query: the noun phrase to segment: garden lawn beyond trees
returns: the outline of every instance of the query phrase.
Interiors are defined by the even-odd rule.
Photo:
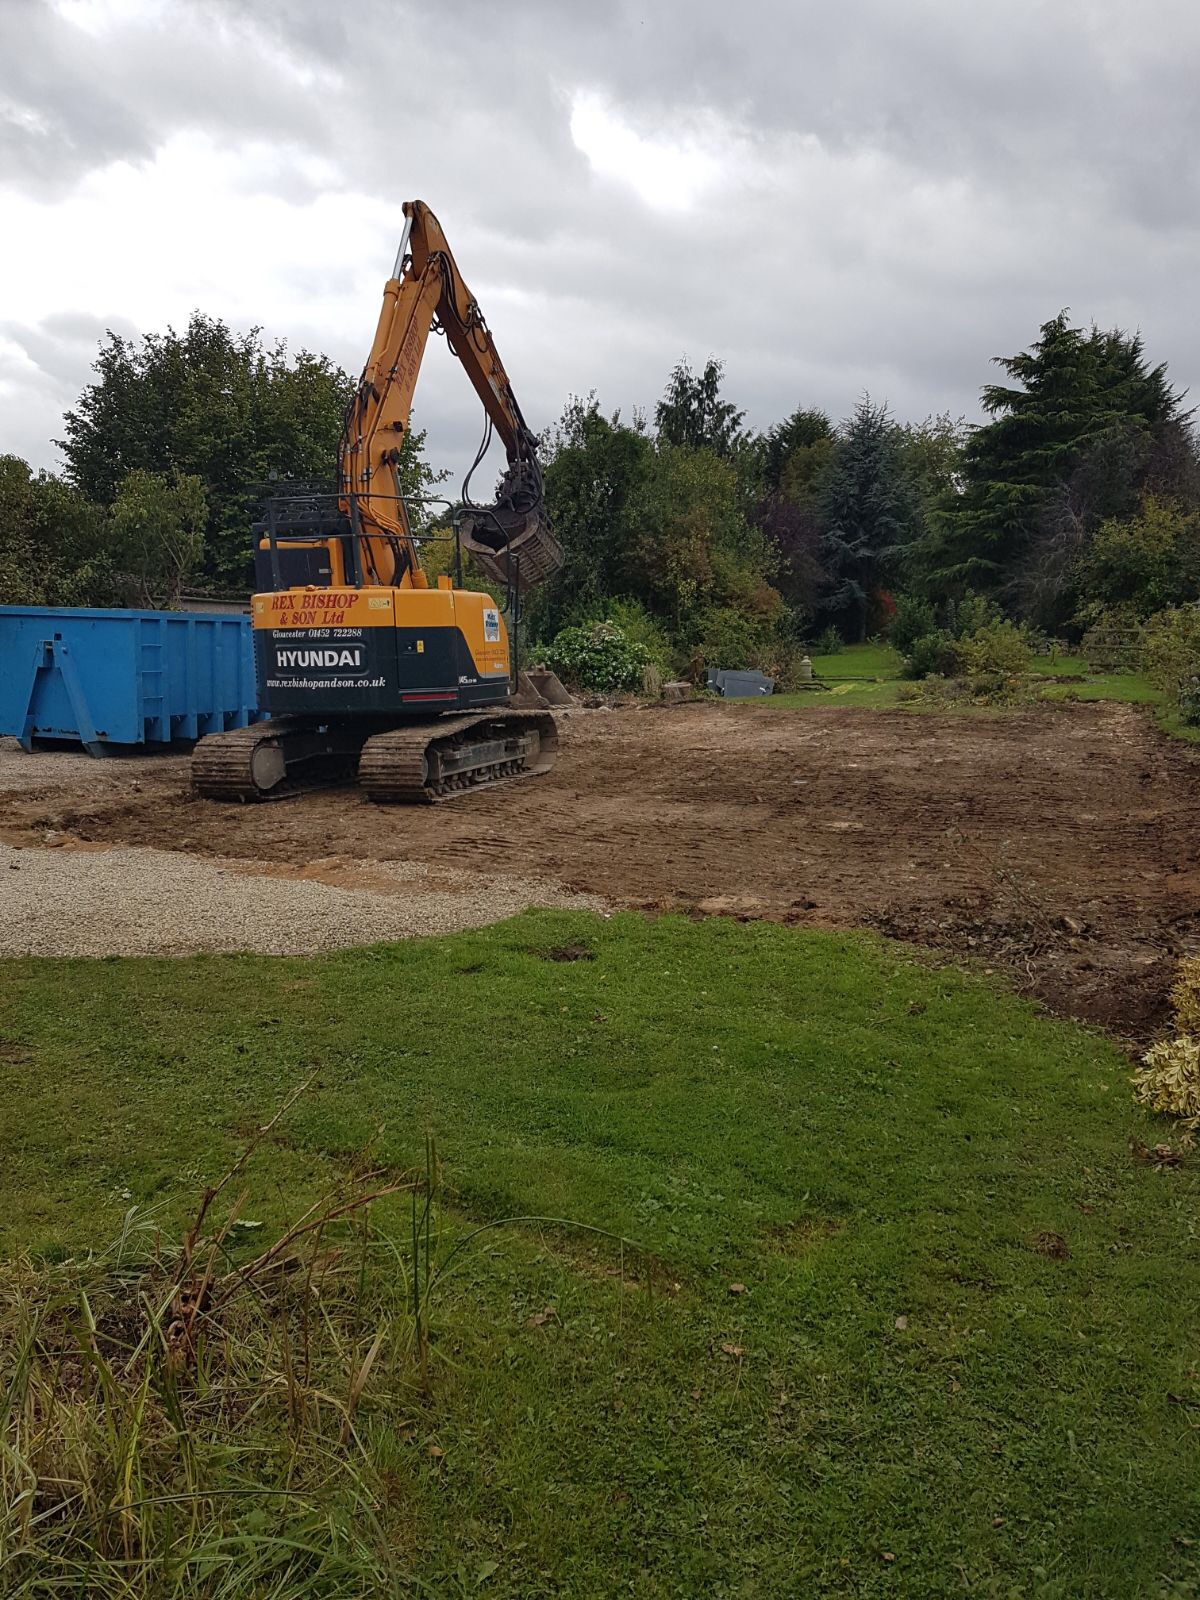
[[[127,1210],[174,1241],[246,1139],[313,1070],[318,1075],[219,1202],[246,1191],[226,1251],[245,1260],[357,1161],[395,1181],[423,1165],[430,1132],[441,1174],[431,1249],[439,1261],[475,1227],[506,1216],[574,1219],[628,1240],[530,1220],[477,1236],[432,1294],[430,1383],[420,1386],[407,1343],[410,1199],[377,1202],[370,1255],[360,1223],[332,1225],[324,1242],[362,1256],[372,1322],[344,1344],[326,1344],[322,1374],[263,1389],[176,1461],[168,1410],[157,1415],[106,1557],[71,1541],[73,1511],[27,1532],[38,1558],[22,1557],[16,1509],[2,1525],[0,1590],[14,1593],[764,1596],[1196,1596],[1200,1581],[1200,1408],[1196,1158],[1168,1168],[1135,1156],[1170,1133],[1131,1104],[1128,1060],[1098,1035],[1051,1021],[983,979],[932,966],[883,941],[719,920],[532,913],[484,931],[303,961],[253,957],[5,963],[0,990],[6,1110],[0,1132],[3,1248],[52,1264],[115,1237]],[[7,1385],[22,1356],[12,1321],[29,1268],[5,1268],[0,1350]],[[347,1445],[325,1417],[365,1371]],[[205,1381],[221,1394],[219,1351]]]
[[[903,659],[898,651],[884,643],[876,642],[847,646],[833,655],[812,656],[813,676],[826,688],[778,692],[769,697],[749,699],[740,704],[768,710],[825,709],[839,705],[880,708],[904,708],[913,712],[979,710],[978,705],[948,705],[922,700],[904,701]],[[1200,730],[1184,720],[1167,693],[1153,684],[1144,674],[1131,671],[1098,671],[1077,654],[1030,657],[1024,675],[1023,695],[1041,700],[1086,702],[1104,700],[1151,707],[1158,725],[1169,735],[1194,743],[1200,736]],[[1005,709],[1004,705],[988,705],[989,714]],[[1015,698],[1013,706],[1021,704],[1023,696]]]

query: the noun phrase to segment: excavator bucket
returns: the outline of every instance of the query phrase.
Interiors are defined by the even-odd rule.
[[[500,483],[496,503],[489,507],[474,507],[461,519],[460,532],[462,546],[492,581],[504,587],[514,586],[522,592],[544,581],[563,564],[564,552],[552,530],[545,511],[541,475],[534,461],[521,460],[511,463]]]
[[[509,706],[520,709],[539,709],[576,706],[578,702],[565,687],[557,675],[543,665],[538,665],[530,671],[520,671],[517,677],[516,688],[509,698]]]
[[[546,704],[552,707],[569,707],[577,704],[575,697],[570,694],[557,675],[545,665],[539,664],[525,674],[532,688]]]
[[[482,519],[469,519],[463,528],[462,545],[487,577],[500,586],[514,585],[522,592],[542,582],[561,566],[564,558],[563,551],[546,518],[539,511],[531,514],[520,529],[508,533],[507,540],[498,548],[476,535],[482,531],[487,536],[491,531],[480,526]]]

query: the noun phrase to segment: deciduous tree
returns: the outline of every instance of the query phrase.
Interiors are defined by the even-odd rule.
[[[547,510],[565,553],[564,567],[530,600],[529,621],[540,635],[549,638],[565,625],[595,617],[609,597],[634,594],[631,566],[638,532],[634,499],[651,467],[653,444],[643,429],[622,423],[619,413],[604,417],[594,392],[585,398],[571,396],[557,424],[542,439]]]
[[[122,480],[108,515],[106,557],[125,602],[142,608],[169,609],[177,606],[184,587],[195,572],[202,556],[207,509],[202,481],[195,475],[151,473],[137,468]]]
[[[1081,556],[1077,579],[1085,621],[1104,611],[1118,611],[1128,617],[1144,617],[1200,595],[1200,514],[1151,495],[1146,498],[1138,514],[1125,520],[1113,518],[1102,522]]]
[[[104,551],[104,520],[102,512],[62,478],[44,471],[35,474],[25,461],[13,455],[0,456],[0,603],[31,605],[85,605],[109,603],[109,572]]]
[[[172,330],[133,341],[109,332],[95,363],[96,378],[65,418],[65,438],[61,443],[71,481],[88,498],[108,507],[129,472],[180,473],[201,479],[208,508],[202,566],[203,575],[212,585],[245,588],[250,578],[250,526],[265,486],[271,479],[332,481],[343,412],[350,392],[350,377],[327,357],[302,350],[291,358],[282,342],[265,348],[258,328],[238,335],[222,321],[196,312],[182,335]]]

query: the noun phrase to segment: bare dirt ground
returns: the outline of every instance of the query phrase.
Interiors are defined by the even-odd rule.
[[[186,759],[176,757],[94,762],[74,756],[0,753],[0,841],[19,846],[133,845],[289,865],[301,876],[330,883],[362,862],[420,861],[477,873],[480,884],[505,876],[532,878],[644,910],[680,908],[827,926],[866,926],[964,957],[1011,976],[1057,1011],[1099,1023],[1137,1040],[1161,1024],[1174,960],[1200,947],[1200,752],[1166,739],[1137,708],[1117,705],[1041,706],[1006,715],[969,716],[844,709],[782,710],[697,704],[670,709],[575,712],[562,719],[562,755],[550,776],[428,807],[378,808],[353,790],[331,790],[258,807],[202,802],[189,792]]]

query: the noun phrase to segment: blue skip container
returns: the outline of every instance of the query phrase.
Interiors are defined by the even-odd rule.
[[[112,747],[170,744],[259,721],[250,619],[239,615],[106,609],[0,606],[0,734],[15,736],[28,751],[36,740],[78,740],[92,755],[103,755]]]

